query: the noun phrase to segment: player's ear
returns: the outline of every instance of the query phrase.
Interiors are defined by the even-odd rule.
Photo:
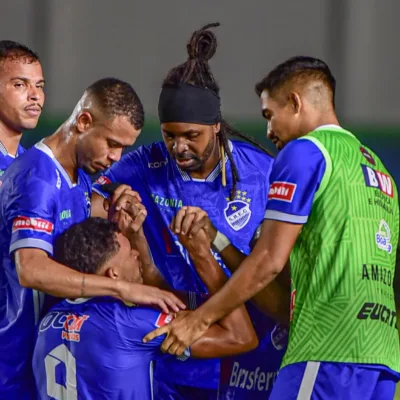
[[[90,112],[88,111],[81,111],[78,115],[77,117],[76,124],[77,131],[80,133],[84,133],[85,132],[89,129],[93,122],[93,118]]]
[[[113,267],[108,267],[105,272],[105,276],[106,276],[112,279],[117,280],[119,276],[118,273],[118,271]]]
[[[219,133],[221,128],[221,124],[220,123],[216,123],[218,124],[213,125],[213,129],[215,134],[218,134]]]
[[[294,113],[297,114],[299,113],[302,107],[302,102],[301,98],[298,93],[294,92],[291,92],[289,95],[289,99],[290,105]]]

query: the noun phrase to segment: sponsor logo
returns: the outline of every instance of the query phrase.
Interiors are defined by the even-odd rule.
[[[66,209],[68,210],[64,210],[61,212],[59,217],[60,221],[71,218],[72,214],[70,209]]]
[[[376,164],[375,160],[374,159],[370,153],[363,147],[360,147],[360,151],[365,158],[368,162],[375,166]]]
[[[175,317],[171,314],[160,313],[155,323],[156,328],[157,327],[161,327],[171,322],[174,318]]]
[[[43,219],[30,217],[19,216],[14,219],[12,230],[13,233],[20,230],[30,230],[43,233],[50,234],[53,232],[54,227],[53,223]]]
[[[169,198],[153,193],[151,193],[153,200],[157,205],[168,208],[180,208],[184,205],[183,204],[182,200],[178,198]]]
[[[241,388],[250,391],[261,392],[271,390],[278,374],[278,371],[267,372],[263,372],[259,366],[253,369],[248,369],[241,367],[239,362],[235,361],[233,364],[231,372],[229,379],[229,387]]]
[[[101,176],[97,179],[95,183],[100,184],[98,185],[110,184],[111,182],[111,180],[107,177],[103,175]]]
[[[396,310],[391,310],[384,305],[376,303],[370,302],[365,302],[361,308],[357,316],[357,319],[362,320],[370,319],[372,320],[379,321],[386,324],[391,327],[397,329],[396,320]]]
[[[89,315],[81,315],[59,312],[51,312],[45,316],[41,323],[39,328],[39,332],[43,332],[50,328],[62,330],[61,334],[61,338],[65,340],[77,342],[81,341],[80,340],[80,332],[84,323],[89,317]]]
[[[287,328],[279,324],[277,324],[271,333],[271,341],[276,350],[282,350],[286,348],[288,340],[288,333],[289,333]]]
[[[392,244],[390,243],[391,235],[390,229],[388,225],[385,220],[381,220],[378,231],[375,235],[375,240],[378,248],[390,254],[392,251]]]
[[[289,182],[285,182],[277,181],[273,183],[272,182],[268,195],[268,200],[275,200],[287,202],[291,203],[293,199],[296,189],[297,185]]]
[[[241,229],[246,226],[250,219],[252,213],[250,207],[251,199],[248,195],[248,192],[246,191],[237,190],[235,197],[231,202],[229,197],[225,199],[228,201],[226,208],[224,210],[224,215],[226,220],[231,228],[237,231]]]
[[[388,196],[393,198],[394,194],[394,190],[392,180],[390,176],[383,173],[375,170],[368,166],[361,164],[361,166],[364,176],[365,182],[367,187],[370,187],[378,189],[382,192]]]
[[[57,178],[56,186],[59,190],[61,187],[61,179],[59,171],[56,168],[55,172],[56,170]]]
[[[168,159],[167,157],[164,161],[160,161],[150,162],[148,164],[148,168],[152,169],[159,168],[166,166],[168,163]]]
[[[362,280],[369,280],[379,282],[386,286],[393,287],[394,279],[394,275],[393,271],[384,267],[377,265],[370,265],[364,264],[362,268]]]

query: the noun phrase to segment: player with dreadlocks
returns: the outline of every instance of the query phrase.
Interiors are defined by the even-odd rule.
[[[207,290],[193,265],[193,258],[199,255],[187,252],[178,239],[179,232],[172,232],[170,224],[179,211],[191,214],[193,208],[200,208],[206,212],[219,232],[227,236],[234,247],[247,254],[250,250],[250,243],[255,231],[263,220],[269,188],[269,175],[274,159],[260,146],[228,125],[221,116],[219,89],[207,61],[216,53],[217,40],[210,28],[220,24],[210,24],[195,32],[187,46],[189,58],[169,72],[163,83],[158,106],[163,142],[145,146],[127,154],[98,180],[94,188],[99,194],[106,195],[100,185],[115,182],[129,185],[137,191],[148,215],[142,229],[138,231],[138,241],[147,241],[153,257],[142,256],[145,283],[159,285],[168,284],[172,289],[207,294]],[[155,371],[155,399],[216,399],[219,380],[220,360],[187,360],[183,369],[181,363],[169,359],[157,363]],[[271,335],[282,331],[276,328],[276,322],[266,317],[254,309],[263,320],[261,333],[257,331],[260,339],[267,338],[268,344],[261,340],[263,348],[269,351],[258,368],[265,376],[269,373],[276,375],[284,350],[280,343],[275,348],[271,343],[278,343]],[[217,239],[213,247],[213,253],[223,269],[230,274],[218,254],[223,248]],[[98,216],[103,209],[101,197],[93,195],[93,204]],[[262,385],[263,399],[272,386],[273,378]],[[229,140],[234,135],[252,143]],[[289,300],[282,314],[289,310]],[[235,382],[231,379],[234,389],[238,386]]]

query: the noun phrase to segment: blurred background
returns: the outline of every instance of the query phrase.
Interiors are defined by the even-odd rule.
[[[146,124],[138,144],[149,143],[161,139],[157,115],[157,105],[161,84],[169,69],[186,60],[186,44],[194,30],[209,22],[220,22],[221,26],[215,30],[220,44],[210,65],[220,85],[224,115],[228,121],[265,144],[265,124],[261,117],[259,101],[254,92],[254,84],[266,75],[271,68],[293,55],[308,55],[321,58],[327,62],[337,79],[337,108],[343,126],[352,130],[381,156],[399,184],[400,180],[400,165],[397,161],[400,147],[400,78],[399,24],[400,4],[399,0],[251,0],[234,2],[230,0],[167,0],[126,1],[120,0],[2,0],[0,4],[0,38],[19,41],[33,48],[40,55],[47,84],[45,110],[37,129],[24,135],[23,144],[28,147],[44,136],[54,131],[69,114],[86,87],[99,78],[113,76],[129,81],[136,89],[144,104],[146,112]]]
[[[268,146],[265,124],[261,117],[259,101],[254,92],[254,84],[260,80],[277,64],[294,55],[307,55],[321,58],[329,64],[337,80],[337,110],[343,126],[353,131],[358,137],[379,154],[400,186],[400,77],[399,22],[400,0],[248,0],[244,1],[220,0],[167,0],[126,1],[120,0],[1,0],[0,5],[0,38],[19,41],[37,51],[41,58],[46,81],[46,103],[38,128],[23,135],[23,144],[28,147],[55,130],[70,113],[86,87],[99,78],[111,76],[126,80],[132,84],[143,101],[146,112],[146,125],[136,145],[161,140],[157,112],[157,103],[162,82],[170,68],[186,60],[186,44],[193,31],[210,22],[221,22],[216,31],[219,46],[211,64],[214,74],[220,85],[224,117],[238,128]]]

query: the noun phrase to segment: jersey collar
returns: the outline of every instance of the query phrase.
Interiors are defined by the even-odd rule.
[[[79,184],[80,180],[79,173],[78,175],[77,184],[74,184],[71,180],[68,174],[59,162],[55,157],[55,156],[51,149],[42,140],[36,144],[35,143],[35,147],[39,150],[43,152],[52,159],[52,160],[55,164],[57,168],[64,178],[70,188],[72,188]]]
[[[334,130],[339,131],[348,135],[354,138],[355,138],[355,135],[354,135],[350,132],[346,130],[340,126],[335,124],[325,124],[327,125],[322,125],[313,130],[315,131],[330,130]]]
[[[88,297],[90,298],[77,298],[73,300],[74,299],[65,299],[66,301],[67,302],[71,304],[81,304],[86,302],[92,299],[92,297]]]
[[[17,153],[14,155],[13,155],[9,153],[8,152],[6,148],[2,142],[0,140],[0,153],[4,155],[12,158],[16,158],[18,155],[19,150],[19,146],[18,145]]]
[[[215,180],[221,172],[222,170],[222,160],[220,159],[218,163],[210,173],[205,179],[195,179],[190,176],[187,172],[180,169],[178,165],[174,163],[176,166],[181,176],[184,181],[205,182],[211,182],[215,181]],[[233,145],[232,141],[228,140],[229,148],[232,153],[234,146]],[[227,164],[228,160],[228,156],[225,156],[225,164]]]

